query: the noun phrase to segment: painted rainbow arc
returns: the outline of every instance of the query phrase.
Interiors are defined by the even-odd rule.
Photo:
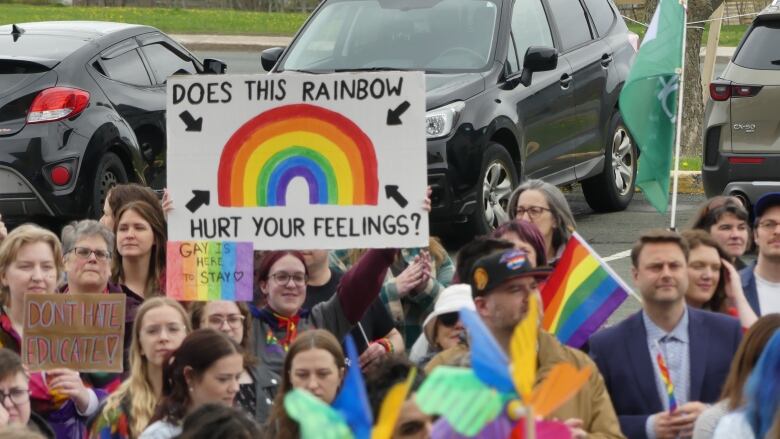
[[[336,112],[310,104],[292,104],[265,111],[240,127],[231,137],[223,149],[218,168],[218,203],[225,207],[256,206],[283,206],[287,204],[286,194],[289,184],[297,178],[303,179],[309,188],[309,204],[352,205],[377,205],[379,188],[375,150],[369,137],[351,120]]]

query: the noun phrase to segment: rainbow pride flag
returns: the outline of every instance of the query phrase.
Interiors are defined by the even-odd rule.
[[[599,328],[627,297],[631,290],[578,234],[574,233],[567,244],[565,249],[554,270],[541,291],[544,308],[544,314],[542,322],[543,329],[555,335],[564,344],[578,348],[584,345],[590,336]]]
[[[675,411],[677,407],[673,384],[671,380],[670,374],[663,357],[659,351],[656,358],[659,368],[662,380],[665,386],[668,398],[669,406],[669,411],[670,413]]]

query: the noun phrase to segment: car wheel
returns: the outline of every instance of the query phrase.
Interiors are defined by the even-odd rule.
[[[606,157],[604,171],[599,175],[583,181],[582,186],[586,201],[593,210],[599,212],[606,212],[624,210],[633,198],[636,180],[637,162],[638,155],[637,148],[620,115],[616,110],[610,121],[610,135],[607,141],[605,153]]]
[[[119,184],[128,183],[127,174],[123,164],[117,155],[109,152],[103,155],[97,167],[95,178],[93,184],[93,203],[92,214],[94,218],[98,218],[102,216],[104,203],[110,189]]]
[[[478,235],[486,234],[510,219],[508,210],[509,198],[518,181],[517,173],[511,157],[503,146],[495,143],[490,143],[483,156],[481,169],[477,185],[477,207],[471,219],[473,231]]]

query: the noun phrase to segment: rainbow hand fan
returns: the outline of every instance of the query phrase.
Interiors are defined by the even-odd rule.
[[[348,371],[340,391],[330,406],[304,390],[294,389],[284,397],[284,405],[288,416],[298,422],[302,439],[390,439],[402,404],[406,399],[417,372],[412,370],[404,383],[397,384],[390,389],[381,406],[377,424],[372,428],[372,417],[361,372],[359,368],[359,360],[354,342],[351,336],[346,337],[346,348],[351,366]]]
[[[591,372],[590,368],[578,370],[570,364],[564,363],[555,365],[546,379],[535,388],[539,317],[537,296],[529,298],[529,308],[525,318],[515,328],[510,345],[511,363],[477,314],[470,310],[460,310],[460,317],[470,334],[472,369],[459,369],[447,367],[439,367],[427,378],[416,395],[416,401],[423,412],[443,416],[433,430],[438,433],[433,437],[452,438],[468,437],[489,438],[523,438],[570,437],[569,429],[563,423],[551,421],[536,421],[527,425],[525,421],[547,416],[576,394],[587,381]]]

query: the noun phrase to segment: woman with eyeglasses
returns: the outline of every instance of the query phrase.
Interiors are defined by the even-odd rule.
[[[265,422],[270,412],[280,381],[279,376],[270,371],[264,363],[259,361],[252,355],[251,329],[252,321],[248,306],[243,302],[221,301],[193,302],[190,307],[191,322],[194,329],[205,328],[210,328],[224,333],[241,347],[244,358],[244,370],[239,380],[239,391],[236,399],[237,405],[247,412],[260,424]]]
[[[0,348],[0,432],[6,426],[22,425],[28,427],[31,431],[39,433],[47,438],[55,438],[54,432],[45,420],[31,410],[29,380],[21,359],[17,353],[8,348]]]
[[[428,315],[423,324],[423,335],[415,342],[410,354],[410,360],[423,367],[436,355],[461,344],[465,347],[466,337],[466,330],[460,319],[459,310],[464,309],[476,310],[472,297],[470,285],[464,284],[454,284],[443,290],[436,302],[432,313]]]
[[[542,180],[530,179],[518,186],[510,197],[508,208],[511,220],[517,218],[527,220],[537,226],[545,241],[546,256],[548,263],[553,265],[560,256],[576,226],[575,220],[567,201],[561,191],[555,186]]]
[[[90,429],[90,437],[104,439],[109,438],[116,439],[137,438],[149,424],[154,414],[155,408],[162,395],[163,383],[163,370],[167,358],[178,349],[191,328],[188,314],[179,303],[167,297],[157,297],[146,300],[138,310],[130,348],[130,374],[122,384],[107,400],[101,412]]]
[[[24,323],[24,295],[31,293],[43,293],[54,294],[57,290],[57,281],[62,271],[62,248],[56,235],[35,225],[27,224],[14,229],[0,245],[0,290],[2,294],[2,311],[0,315],[0,345],[20,354]],[[45,418],[59,437],[83,437],[86,420],[96,412],[100,401],[107,394],[103,388],[116,380],[117,376],[103,376],[99,374],[81,374],[68,368],[60,368],[40,373],[32,373],[29,380],[32,410]]]
[[[159,210],[144,201],[132,201],[120,207],[116,214],[114,228],[114,233],[116,237],[116,244],[113,256],[112,281],[123,286],[137,296],[143,298],[164,294],[165,286],[165,278],[167,232],[165,218],[161,216]]]
[[[360,319],[379,293],[388,268],[394,262],[397,249],[373,249],[366,252],[355,265],[344,274],[336,294],[326,301],[318,304],[309,310],[303,308],[306,295],[306,283],[308,274],[303,254],[297,251],[272,251],[265,254],[259,268],[260,287],[267,300],[263,308],[252,307],[253,321],[254,352],[274,373],[281,373],[286,352],[299,333],[311,328],[326,329],[335,335],[337,339],[342,339]]]
[[[238,344],[223,333],[209,329],[199,329],[188,335],[177,350],[170,355],[163,369],[162,391],[163,397],[156,409],[152,422],[141,435],[139,439],[167,439],[176,437],[182,433],[182,425],[184,418],[205,404],[216,403],[232,407],[239,389],[239,379],[244,369],[242,352]]]

